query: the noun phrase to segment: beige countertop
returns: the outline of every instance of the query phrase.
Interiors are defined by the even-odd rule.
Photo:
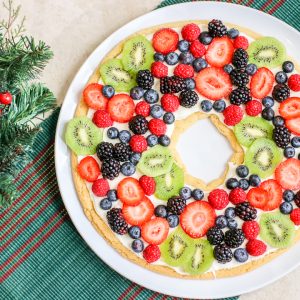
[[[58,103],[62,103],[67,89],[76,72],[85,60],[96,47],[102,41],[122,25],[135,18],[151,10],[157,6],[160,0],[59,0],[15,0],[22,4],[22,13],[27,16],[26,27],[28,32],[35,37],[46,41],[52,48],[55,54],[54,58],[47,67],[42,79],[54,92],[58,99]],[[286,299],[293,300],[300,299],[300,286],[299,282],[300,274],[300,267],[280,280],[275,283],[257,291],[249,294],[244,295],[239,299],[246,300],[268,299],[277,300]],[[0,14],[1,19],[3,11],[1,7]]]

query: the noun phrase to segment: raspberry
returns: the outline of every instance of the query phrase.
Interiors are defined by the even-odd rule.
[[[97,110],[94,114],[92,121],[93,121],[95,125],[101,128],[109,127],[113,125],[113,121],[110,116],[109,113],[103,110]]]
[[[159,119],[151,119],[148,124],[150,132],[158,136],[164,135],[166,133],[167,127],[163,120]]]
[[[133,135],[130,140],[129,144],[133,152],[137,152],[139,153],[144,152],[147,148],[147,142],[144,136],[140,135]]]
[[[260,229],[259,224],[255,221],[245,221],[242,226],[242,229],[246,238],[246,239],[251,240],[256,239],[260,231]]]
[[[238,36],[234,41],[233,44],[234,48],[239,49],[237,48],[241,48],[245,50],[248,48],[249,44],[248,39],[246,37],[242,36]]]
[[[149,116],[150,114],[150,104],[145,101],[142,101],[138,103],[135,108],[135,111],[137,115],[141,115],[145,117]]]
[[[149,263],[155,262],[156,261],[160,258],[161,254],[159,247],[156,245],[148,245],[145,249],[143,253],[143,256],[145,260]]]
[[[288,86],[289,86],[291,90],[296,92],[300,91],[300,75],[298,74],[294,74],[290,76],[288,80]]]
[[[256,116],[260,114],[262,110],[262,106],[261,102],[260,102],[256,100],[252,100],[246,103],[246,109],[245,107],[246,113],[250,116]]]
[[[192,66],[190,65],[182,64],[178,64],[174,70],[174,75],[175,75],[182,78],[190,78],[194,76],[194,70]]]
[[[224,208],[228,205],[229,201],[228,195],[227,192],[221,189],[215,189],[209,193],[208,200],[208,201],[214,209],[215,209],[219,210]]]
[[[179,99],[176,95],[170,94],[164,94],[161,99],[161,104],[163,108],[166,112],[175,112],[178,108],[180,104]]]
[[[97,179],[93,184],[92,186],[92,190],[95,195],[95,196],[102,197],[106,196],[106,195],[109,190],[109,186],[108,181],[102,178],[101,179]]]
[[[141,178],[140,176],[139,182],[146,195],[150,195],[154,194],[156,186],[156,182],[155,182],[154,178],[144,175]]]
[[[235,205],[240,203],[246,201],[246,195],[245,191],[241,188],[236,188],[232,190],[231,191],[229,194],[229,201]]]
[[[151,70],[152,75],[157,78],[161,78],[167,76],[168,76],[168,67],[161,62],[159,61],[152,63]]]
[[[267,248],[266,243],[265,245],[262,241],[255,239],[251,240],[246,244],[246,249],[249,254],[253,256],[259,256],[263,254],[266,250]]]
[[[189,49],[192,54],[195,58],[199,58],[203,56],[206,52],[206,48],[205,47],[199,40],[196,40],[192,42]]]
[[[201,31],[200,30],[199,26],[193,23],[192,23],[185,25],[182,29],[181,33],[183,38],[186,40],[191,42],[192,41],[196,40],[199,36]]]
[[[223,111],[224,119],[224,123],[229,126],[233,126],[237,124],[242,120],[243,116],[243,112],[241,108],[239,106],[235,105],[230,105]]]
[[[290,219],[293,221],[295,225],[300,225],[300,208],[297,208],[293,210],[290,215]]]

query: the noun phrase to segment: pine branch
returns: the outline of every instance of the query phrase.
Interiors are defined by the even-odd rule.
[[[12,204],[12,202],[16,199],[19,194],[15,187],[13,183],[14,178],[10,174],[0,173],[0,208],[1,206],[5,208]]]

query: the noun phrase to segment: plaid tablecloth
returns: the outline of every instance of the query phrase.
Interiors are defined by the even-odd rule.
[[[174,299],[174,298],[147,290],[124,278],[111,269],[94,254],[79,235],[70,220],[61,198],[57,184],[54,165],[54,137],[59,109],[42,124],[43,130],[39,135],[35,143],[35,151],[32,155],[33,160],[20,174],[15,182],[16,188],[20,191],[21,195],[10,209],[0,211],[0,300],[55,299],[140,299]],[[288,23],[299,30],[300,26],[299,18],[300,12],[299,0],[229,0],[229,2],[253,7],[274,15]],[[161,3],[160,7],[188,1],[172,0],[166,0]],[[237,299],[236,296],[228,299]]]

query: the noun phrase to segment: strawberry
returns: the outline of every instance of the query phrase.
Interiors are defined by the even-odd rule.
[[[190,78],[194,76],[194,70],[192,66],[190,65],[183,64],[179,64],[175,67],[174,71],[174,75],[183,78]]]
[[[163,28],[155,32],[153,36],[152,43],[153,46],[156,51],[163,54],[167,54],[177,49],[177,45],[179,40],[179,36],[177,32],[170,28]]]
[[[233,45],[231,41],[228,37],[224,36],[226,37],[218,37],[214,38],[212,42],[208,47],[207,51],[206,52],[206,59],[209,64],[214,67],[223,67],[227,64],[229,64],[232,60],[234,49]]]
[[[263,209],[267,203],[268,199],[268,192],[263,189],[259,187],[257,187],[249,190],[247,194],[247,199],[252,206],[258,208]]]
[[[135,106],[133,101],[129,95],[125,94],[117,94],[110,99],[108,103],[108,107],[107,109],[110,115],[112,120],[121,123],[127,123],[133,116],[134,112],[134,108]]]
[[[299,224],[300,226],[300,208],[296,208],[291,212],[290,217],[291,221],[295,223],[294,224],[298,226]]]
[[[262,105],[260,101],[256,100],[251,100],[246,103],[246,107],[245,108],[247,115],[251,116],[255,116],[259,115],[262,111]]]
[[[148,124],[148,127],[151,133],[158,136],[164,135],[166,133],[167,127],[163,120],[159,119],[151,119]]]
[[[144,152],[147,148],[147,141],[144,136],[140,135],[133,135],[130,140],[129,144],[133,152],[137,152],[140,153]]]
[[[279,110],[280,115],[285,119],[291,119],[300,117],[300,98],[298,97],[291,97],[287,99],[280,103]]]
[[[120,181],[117,187],[117,191],[118,199],[120,199],[124,204],[134,206],[139,205],[144,198],[145,197],[144,192],[137,179],[130,177],[126,177]]]
[[[161,254],[160,248],[156,245],[148,245],[144,250],[143,252],[143,256],[147,263],[152,263],[156,261],[160,258]]]
[[[159,217],[155,217],[142,225],[141,230],[141,235],[144,240],[148,243],[154,245],[158,245],[160,244],[167,238],[169,230],[169,225],[167,220],[163,218]]]
[[[292,91],[299,92],[300,90],[300,75],[298,74],[294,74],[290,76],[288,80],[288,85]]]
[[[252,96],[256,98],[261,99],[265,97],[271,92],[275,79],[273,73],[268,69],[264,67],[260,68],[259,68],[257,72],[252,76],[250,83],[250,89]]]
[[[237,124],[242,120],[243,116],[243,112],[241,108],[239,106],[235,105],[229,105],[228,108],[227,106],[223,112],[224,118],[224,123],[229,126],[233,126]]]
[[[266,203],[262,209],[265,211],[270,211],[275,209],[278,208],[282,200],[282,197],[283,195],[281,186],[277,183],[277,181],[273,179],[269,179],[261,183],[260,188],[261,188],[266,191],[268,195],[268,199]]]
[[[229,200],[231,203],[235,205],[246,201],[246,195],[245,191],[241,188],[236,188],[232,190],[231,190],[229,194]]]
[[[0,93],[0,104],[7,105],[11,104],[12,100],[12,94],[10,92],[6,91],[7,92]]]
[[[180,103],[179,99],[176,95],[170,94],[164,94],[161,99],[161,104],[163,108],[166,112],[175,112],[179,107]]]
[[[281,162],[277,167],[275,171],[275,177],[277,181],[281,186],[284,189],[296,190],[300,189],[300,160],[298,160],[294,158],[290,158],[285,161]]]
[[[229,75],[221,68],[209,67],[200,71],[195,78],[197,91],[206,98],[213,100],[218,100],[224,98],[228,96],[232,90],[232,84]]]
[[[92,189],[93,194],[99,197],[105,197],[110,188],[109,187],[108,181],[106,179],[100,178],[93,182]]]
[[[294,134],[300,136],[300,117],[292,119],[289,120],[285,120],[287,121],[285,123],[287,128]]]
[[[88,107],[97,110],[106,110],[108,99],[104,97],[102,93],[103,85],[96,83],[92,83],[85,87],[85,88],[83,92],[83,99],[85,103],[86,103]]]
[[[168,67],[165,65],[160,61],[155,61],[157,62],[152,63],[151,68],[151,72],[154,77],[159,78],[165,77],[168,76]]]
[[[235,38],[233,44],[234,48],[238,49],[239,48],[243,48],[241,49],[247,50],[248,46],[249,48],[249,43],[247,38],[244,36],[237,36],[239,37]]]
[[[138,103],[137,104],[135,108],[135,112],[137,115],[141,115],[145,117],[149,116],[150,114],[150,104],[145,101],[142,101]]]
[[[91,156],[87,156],[80,161],[77,168],[79,174],[82,179],[84,179],[89,182],[93,182],[99,177],[100,173],[100,169],[97,161]]]
[[[131,225],[139,225],[139,226],[150,220],[154,213],[154,206],[150,200],[146,197],[144,197],[144,199],[139,204],[135,206],[131,206],[124,204],[122,210],[123,215],[126,222]]]
[[[189,203],[184,209],[180,217],[180,223],[182,228],[190,237],[195,238],[199,238],[205,235],[209,228],[215,225],[216,214],[214,210],[209,203],[202,201],[194,201],[196,202]]]
[[[195,58],[199,58],[203,56],[206,52],[206,48],[205,45],[204,45],[198,40],[196,40],[192,42],[190,46],[189,50]]]
[[[186,25],[182,28],[181,32],[183,39],[187,40],[187,41],[191,42],[198,39],[196,38],[200,37],[199,36],[201,32],[201,31],[198,25],[193,23],[191,23]]]
[[[113,121],[110,116],[110,115],[107,111],[103,110],[97,110],[94,114],[94,115],[92,120],[95,125],[100,128],[104,128],[109,127],[113,125]]]
[[[228,205],[229,201],[228,195],[227,192],[221,189],[215,189],[211,191],[208,196],[208,201],[209,203],[214,209],[219,210],[224,208]]]
[[[247,239],[249,240],[256,239],[260,231],[260,229],[259,224],[255,221],[245,221],[242,226],[242,231],[243,231],[246,238]]]
[[[155,191],[156,186],[156,182],[155,182],[154,178],[144,175],[140,177],[139,182],[146,195],[153,195]]]
[[[248,253],[252,256],[259,256],[266,252],[267,247],[266,244],[259,240],[255,239],[251,240],[246,244],[246,249]]]

